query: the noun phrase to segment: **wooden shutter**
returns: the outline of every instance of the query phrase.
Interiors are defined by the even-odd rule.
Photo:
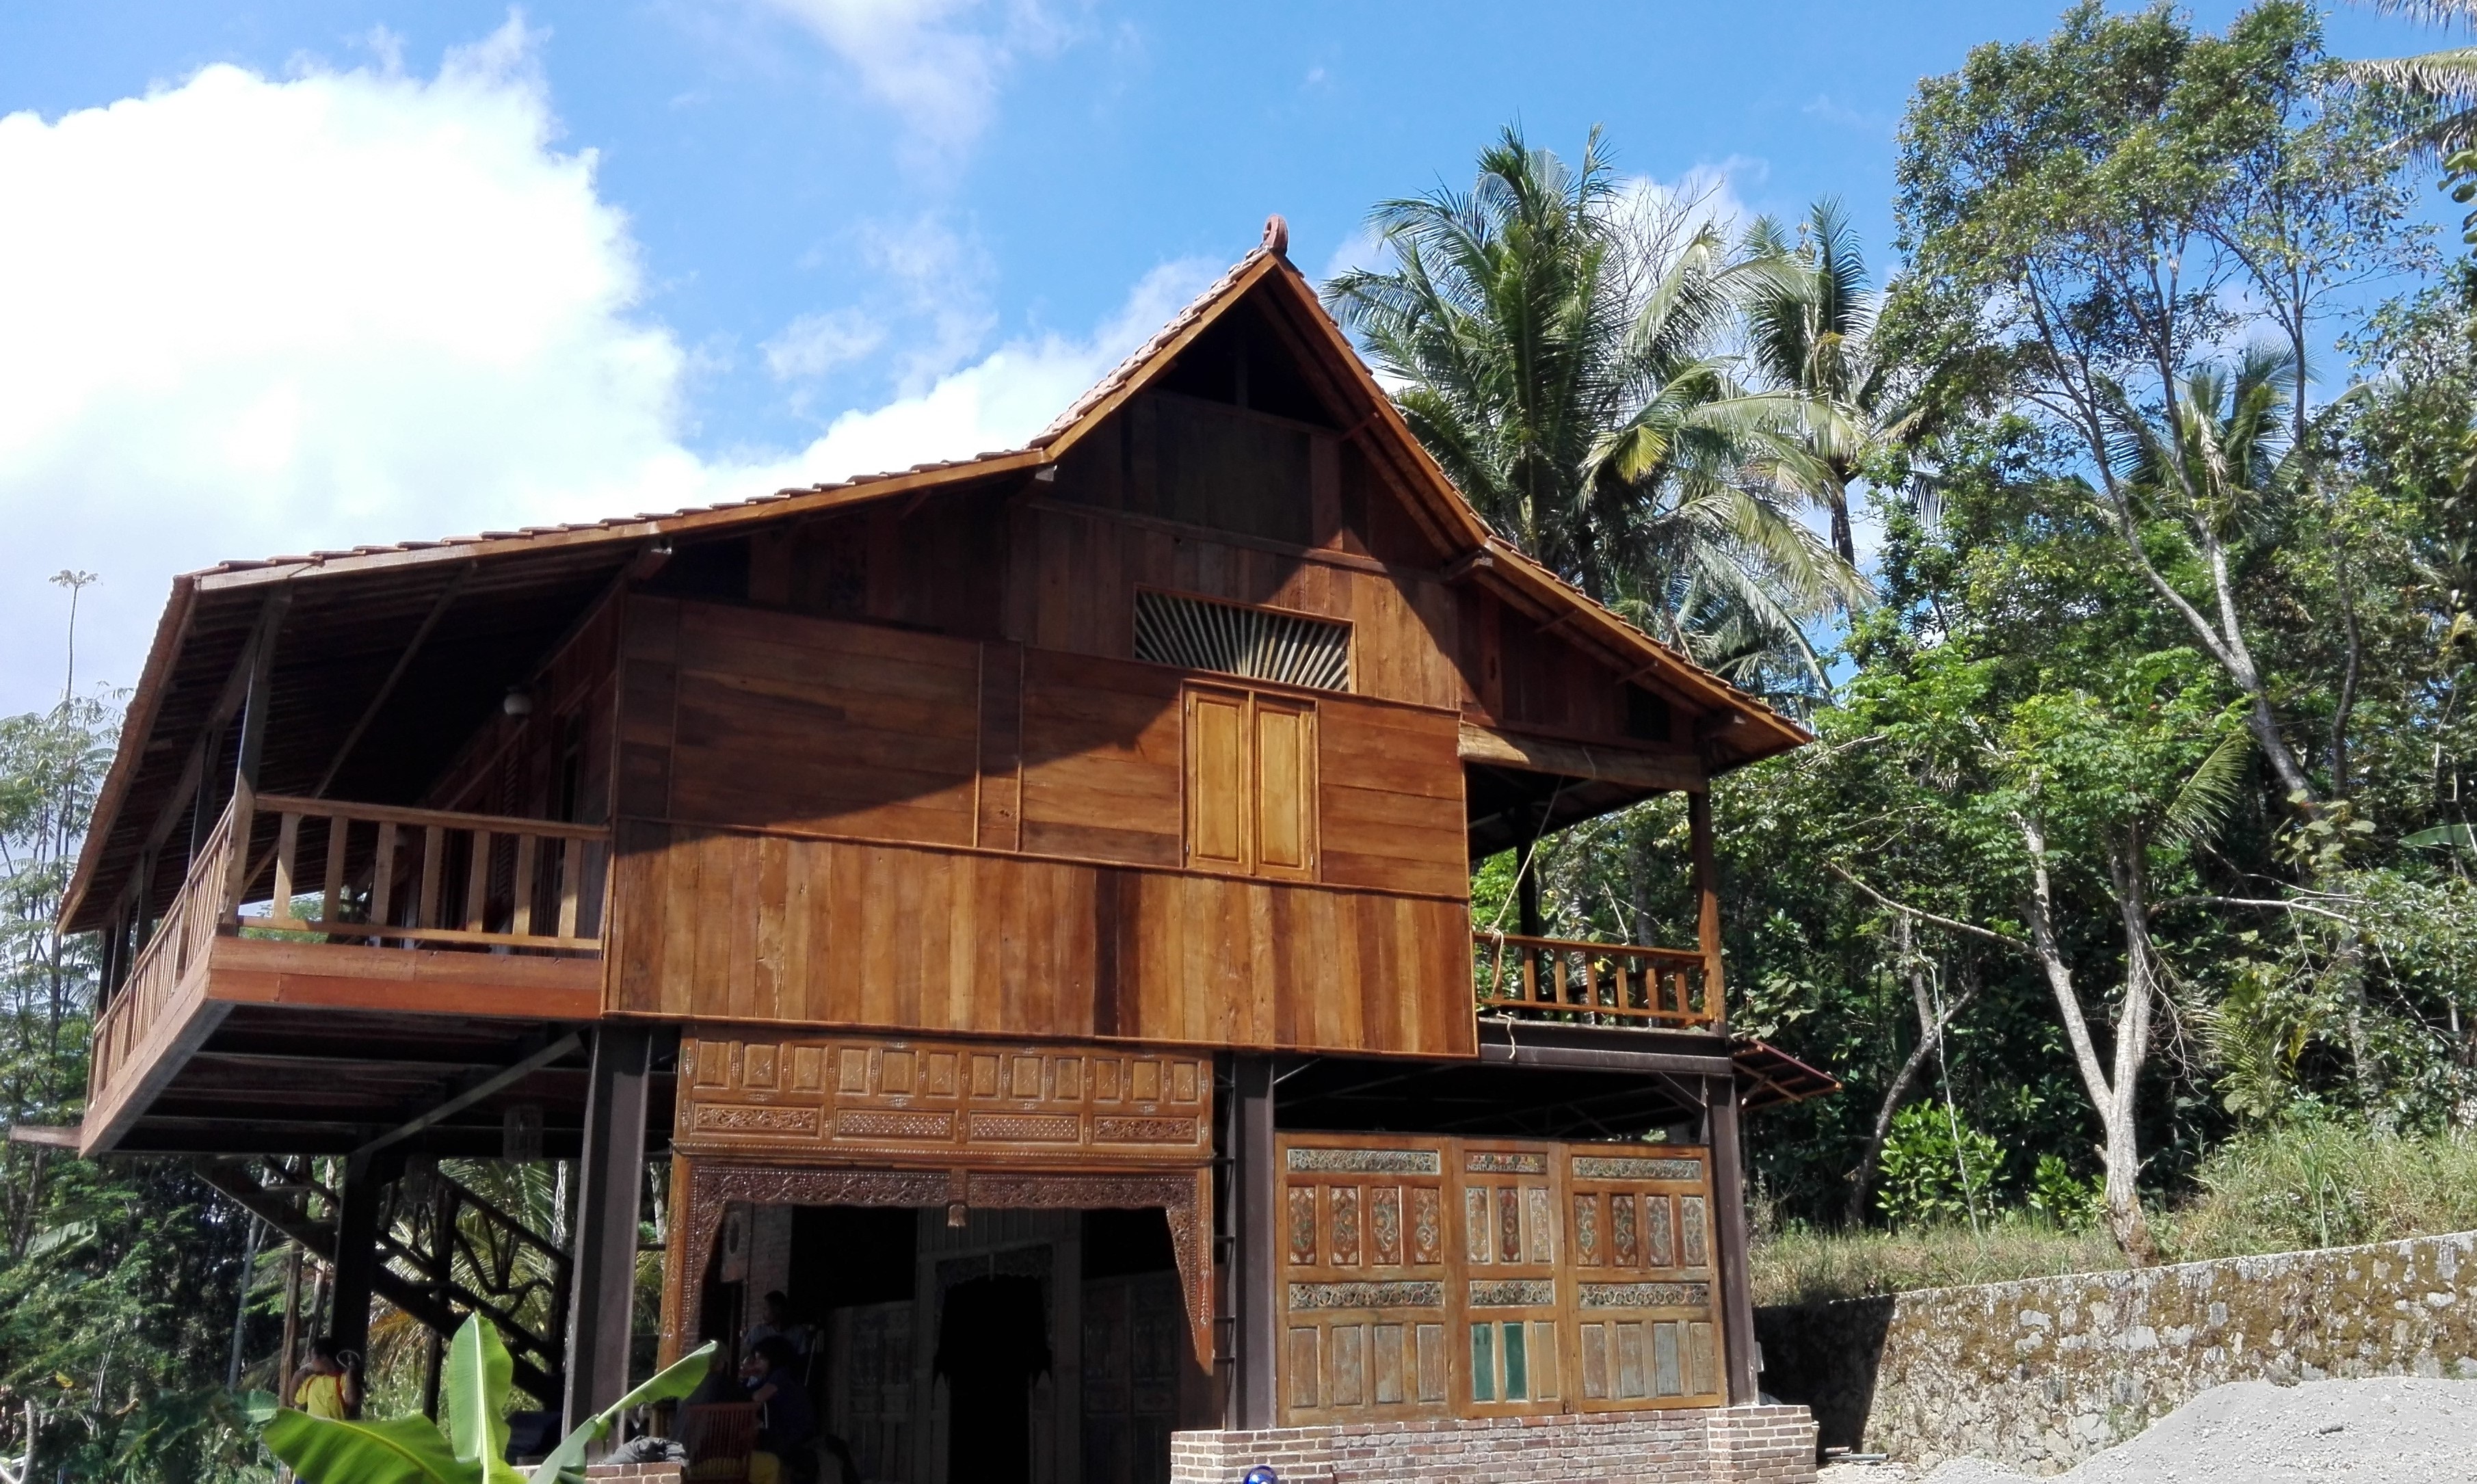
[[[1190,864],[1241,870],[1246,866],[1245,696],[1214,692],[1190,691],[1187,698],[1188,852]]]
[[[1312,873],[1314,785],[1314,713],[1310,706],[1259,696],[1254,698],[1254,766],[1257,865],[1264,874],[1307,875]]]
[[[1189,866],[1312,880],[1315,864],[1315,743],[1314,704],[1288,698],[1193,688],[1186,698],[1187,858]]]

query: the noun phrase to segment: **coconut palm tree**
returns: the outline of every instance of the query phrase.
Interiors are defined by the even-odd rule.
[[[1778,259],[1796,267],[1798,276],[1760,281],[1746,312],[1749,354],[1758,372],[1773,387],[1793,390],[1838,415],[1809,419],[1809,452],[1823,481],[1819,496],[1830,512],[1832,545],[1843,564],[1855,566],[1856,556],[1847,490],[1866,456],[1907,428],[1911,419],[1890,407],[1887,367],[1874,353],[1872,334],[1878,306],[1855,231],[1836,197],[1814,202],[1793,246],[1771,217],[1759,218],[1746,235],[1744,249],[1749,256]]]
[[[1749,389],[1725,349],[1745,306],[1763,293],[1791,292],[1804,276],[1778,255],[1731,255],[1689,204],[1627,190],[1614,174],[1595,130],[1576,169],[1510,129],[1481,156],[1473,189],[1384,202],[1372,217],[1393,265],[1343,273],[1326,287],[1326,300],[1391,382],[1406,420],[1485,519],[1585,591],[1745,684],[1820,689],[1823,672],[1802,630],[1830,610],[1865,601],[1864,581],[1795,516],[1826,479],[1812,451],[1815,422],[1838,414],[1793,388]]]
[[[2440,105],[2442,115],[2418,132],[2411,141],[2420,153],[2453,154],[2477,145],[2477,46],[2462,45],[2402,58],[2359,61],[2348,63],[2348,70],[2360,80],[2388,85]],[[2358,0],[2374,11],[2410,17],[2439,27],[2477,31],[2477,0]]]

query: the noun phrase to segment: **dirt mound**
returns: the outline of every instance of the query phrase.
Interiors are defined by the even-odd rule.
[[[2311,1382],[2291,1387],[2250,1381],[2217,1387],[2196,1397],[2139,1436],[2056,1477],[2072,1484],[2423,1484],[2442,1480],[2477,1480],[2477,1383],[2389,1377]],[[1945,1463],[1927,1476],[1929,1484],[2014,1484],[2032,1476],[1972,1459]]]

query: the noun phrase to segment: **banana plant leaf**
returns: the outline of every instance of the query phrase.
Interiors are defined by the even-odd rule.
[[[527,1476],[504,1462],[509,1430],[505,1418],[513,1378],[513,1364],[493,1326],[477,1316],[466,1319],[452,1341],[441,1383],[445,1428],[419,1417],[374,1422],[331,1421],[274,1407],[273,1398],[258,1393],[249,1399],[251,1416],[262,1419],[262,1436],[272,1453],[291,1468],[303,1484],[553,1484],[580,1479],[587,1449],[629,1408],[692,1394],[705,1375],[717,1346],[710,1343],[671,1366],[566,1436],[553,1452]]]
[[[693,1393],[704,1378],[716,1351],[717,1343],[710,1342],[665,1369],[568,1435],[533,1471],[527,1484],[557,1484],[579,1475],[589,1444],[606,1435],[618,1417],[632,1408],[656,1401],[681,1399]]]
[[[325,1420],[288,1409],[280,1411],[264,1424],[262,1435],[271,1452],[291,1468],[303,1484],[483,1484],[479,1468],[457,1457],[444,1435],[429,1421],[418,1416],[377,1422]]]

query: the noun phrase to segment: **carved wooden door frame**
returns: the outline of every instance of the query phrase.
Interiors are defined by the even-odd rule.
[[[662,1343],[663,1364],[677,1358],[701,1323],[704,1278],[728,1204],[938,1208],[959,1204],[988,1209],[1162,1209],[1167,1220],[1196,1359],[1209,1373],[1213,1367],[1213,1227],[1210,1168],[1152,1171],[910,1170],[748,1162],[679,1153],[673,1156]]]

